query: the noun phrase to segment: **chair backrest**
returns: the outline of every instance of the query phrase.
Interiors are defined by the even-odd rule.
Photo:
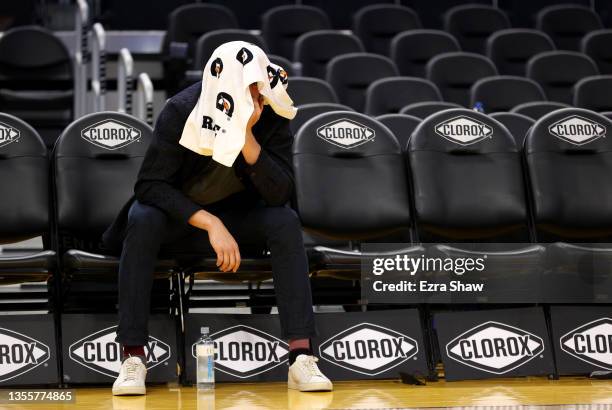
[[[47,145],[51,147],[61,130],[73,119],[73,64],[68,50],[61,40],[48,30],[35,26],[23,26],[6,31],[0,39],[0,108],[3,112],[17,116],[38,130]]]
[[[268,48],[261,36],[254,34],[247,30],[235,29],[221,29],[205,33],[198,39],[195,46],[194,61],[193,69],[197,70],[201,70],[212,56],[214,50],[221,45],[227,42],[234,41],[243,41],[251,43],[261,48],[264,52],[268,52]]]
[[[550,101],[533,101],[520,104],[514,107],[510,112],[524,115],[535,120],[537,120],[543,116],[553,111],[564,108],[570,107],[570,105],[562,103]]]
[[[574,85],[573,96],[573,106],[587,109],[598,112],[612,110],[612,101],[609,99],[612,94],[612,75],[604,75],[598,76],[587,77],[580,80]]]
[[[398,76],[398,72],[396,67],[392,60],[386,57],[375,54],[365,53],[353,53],[335,57],[328,63],[327,70],[326,80],[333,88],[338,96],[340,103],[350,106],[358,111],[363,111],[365,104],[365,98],[367,87],[374,81],[386,77]]]
[[[410,8],[395,4],[376,4],[364,7],[356,12],[353,17],[353,31],[362,41],[365,47],[366,51],[385,55],[389,55],[391,41],[394,36],[403,31],[421,28],[421,23],[416,12]]]
[[[525,115],[509,112],[497,112],[490,115],[491,118],[493,118],[505,126],[510,132],[514,138],[519,149],[522,149],[527,132],[536,121]]]
[[[238,24],[237,19],[231,10],[224,6],[213,4],[207,4],[197,3],[195,4],[187,4],[179,7],[172,11],[168,18],[168,28],[164,39],[163,50],[164,54],[176,55],[174,49],[178,44],[187,46],[185,59],[193,58],[196,42],[204,33],[222,29],[238,29]]]
[[[424,79],[411,77],[387,77],[373,82],[366,90],[366,96],[365,113],[373,116],[390,113],[398,113],[400,109],[411,103],[427,101],[439,101],[442,99],[439,91],[435,85],[429,81]]]
[[[487,58],[479,54],[463,52],[453,52],[451,53],[443,53],[431,59],[426,67],[427,78],[437,85],[440,90],[445,101],[452,102],[465,106],[469,104],[470,87],[479,79],[491,76],[497,75],[497,71],[495,65]]]
[[[594,61],[589,57],[581,53],[570,51],[552,51],[539,54],[533,57],[528,61],[527,68],[527,76],[540,84],[543,88],[549,100],[569,104],[572,102],[572,90],[575,83],[582,78],[599,74],[599,71]]]
[[[555,46],[551,38],[546,34],[540,31],[531,29],[505,29],[494,33],[487,39],[486,48],[486,54],[493,62],[501,75],[511,75],[524,76],[526,72],[526,65],[528,60],[535,55],[543,52],[555,50]]]
[[[66,128],[58,140],[53,152],[53,170],[58,230],[61,239],[59,247],[74,247],[85,250],[98,247],[101,233],[111,224],[121,208],[133,194],[133,189],[141,163],[152,137],[151,127],[132,116],[115,112],[101,112],[87,115],[75,121]]]
[[[612,29],[603,29],[601,30],[597,30],[587,33],[583,38],[581,42],[581,51],[593,59],[596,63],[599,69],[602,74],[612,74],[612,49],[610,45],[612,42]]]
[[[410,168],[418,234],[421,241],[438,241],[459,242],[463,241],[502,242],[521,242],[529,240],[528,217],[520,152],[513,137],[505,127],[487,115],[465,109],[452,109],[432,115],[423,121],[413,133],[409,143],[407,155]]]
[[[392,114],[386,114],[377,116],[376,119],[391,130],[400,144],[401,147],[404,151],[407,147],[407,144],[410,137],[415,128],[419,125],[422,119],[417,117],[405,114],[394,113]]]
[[[423,77],[425,76],[425,67],[427,63],[432,57],[443,53],[460,51],[460,46],[456,39],[450,34],[444,31],[427,29],[416,29],[399,33],[392,39],[390,47],[390,54],[391,58],[396,64],[401,75]]]
[[[539,84],[532,80],[523,77],[513,76],[497,76],[486,78],[479,80],[472,86],[470,94],[470,106],[474,106],[477,101],[483,104],[485,112],[489,113],[501,111],[508,111],[517,105],[525,102],[545,100],[546,97],[542,88]]]
[[[537,14],[536,21],[536,28],[548,34],[554,41],[558,49],[565,50],[579,50],[581,40],[586,33],[603,28],[601,20],[595,11],[587,7],[576,5],[555,5],[544,8]]]
[[[302,71],[302,75],[320,78],[325,78],[327,64],[332,58],[343,54],[359,52],[365,51],[360,39],[353,35],[334,30],[317,30],[300,35],[295,43],[295,51],[293,60],[301,63]]]
[[[445,30],[455,36],[459,42],[462,49],[469,52],[484,53],[487,38],[493,33],[499,30],[510,28],[510,22],[506,14],[501,9],[487,5],[473,4],[454,6],[446,12],[443,17]]]
[[[334,103],[311,103],[298,106],[297,113],[293,120],[290,121],[290,127],[293,134],[297,134],[302,125],[319,114],[336,111],[354,111],[352,108],[345,105]]]
[[[612,201],[612,185],[609,178],[612,173],[612,139],[608,136],[612,129],[612,122],[604,116],[591,111],[575,108],[568,108],[550,113],[537,121],[528,134],[525,143],[525,152],[537,239],[541,241],[594,242],[610,242],[612,238],[612,209],[609,205]]]
[[[399,112],[400,114],[404,114],[421,118],[427,118],[428,116],[441,111],[454,108],[462,108],[462,106],[458,104],[449,102],[441,101],[434,101],[432,102],[419,102],[410,104],[402,108]]]
[[[16,242],[41,235],[49,234],[50,229],[49,224],[50,220],[49,213],[50,206],[49,193],[49,162],[46,148],[41,138],[33,128],[23,121],[9,114],[0,113],[0,175],[0,198],[0,243]]]
[[[335,92],[329,84],[323,80],[317,78],[307,77],[290,77],[287,90],[293,101],[295,106],[313,103],[338,103],[338,98]]]
[[[326,237],[337,239],[363,240],[405,230],[411,225],[407,179],[400,145],[389,129],[374,119],[363,114],[347,112],[334,112],[317,115],[301,127],[293,144],[293,162],[295,175],[297,208],[305,229]]]
[[[73,85],[72,64],[69,51],[59,38],[50,31],[44,28],[36,26],[23,26],[7,30],[0,38],[0,88],[6,88],[14,90],[59,90],[71,89]]]
[[[331,29],[331,25],[328,17],[326,13],[320,9],[315,7],[302,5],[285,5],[272,8],[262,15],[262,24],[261,28],[262,34],[272,53],[277,54],[289,59],[293,58],[295,42],[299,36],[310,31]]]

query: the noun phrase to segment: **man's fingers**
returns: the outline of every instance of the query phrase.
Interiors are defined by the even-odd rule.
[[[224,257],[223,263],[221,266],[220,270],[224,272],[227,272],[230,262],[230,252],[229,252],[226,250],[224,250],[223,253],[223,259]]]
[[[220,267],[223,263],[223,254],[222,250],[215,250],[217,257],[216,265],[220,270]]]
[[[239,267],[241,262],[241,258],[240,253],[238,247],[236,247],[235,252],[235,265],[233,271],[234,272],[236,272],[237,271]]]
[[[234,268],[236,263],[236,259],[235,254],[232,249],[229,252],[229,261],[227,271],[234,271]]]

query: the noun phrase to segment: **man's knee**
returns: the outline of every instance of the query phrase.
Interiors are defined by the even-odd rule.
[[[129,231],[150,235],[158,235],[162,233],[165,228],[167,220],[165,213],[157,208],[136,202],[131,207],[128,216],[128,222],[127,226]]]

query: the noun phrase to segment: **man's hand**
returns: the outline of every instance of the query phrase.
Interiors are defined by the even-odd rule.
[[[242,151],[243,156],[248,165],[253,165],[259,157],[261,151],[261,147],[255,138],[252,132],[252,128],[258,121],[263,110],[263,97],[259,92],[256,83],[250,85],[251,96],[253,100],[254,110],[247,124],[246,130],[245,141]]]
[[[191,216],[188,222],[193,226],[207,231],[210,243],[217,256],[216,266],[223,272],[236,272],[240,266],[241,260],[238,244],[219,218],[202,209]]]

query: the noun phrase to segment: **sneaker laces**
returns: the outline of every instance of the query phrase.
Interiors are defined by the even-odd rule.
[[[126,381],[133,381],[136,379],[136,375],[139,367],[138,363],[134,362],[135,361],[126,360],[125,365],[126,373],[123,380]]]
[[[317,358],[313,356],[306,356],[306,358],[303,362],[304,366],[308,371],[311,375],[323,377],[323,375],[318,367],[316,363],[318,362],[318,358]]]

